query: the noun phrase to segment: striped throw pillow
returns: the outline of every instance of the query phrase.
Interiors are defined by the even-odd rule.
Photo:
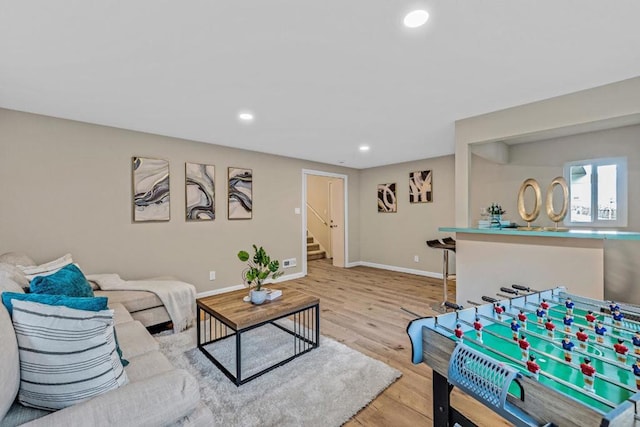
[[[47,410],[55,410],[65,408],[126,384],[128,379],[117,353],[114,337],[113,310],[89,311],[73,309],[63,306],[54,306],[13,299],[13,322],[19,349],[21,377],[18,399],[24,405]]]

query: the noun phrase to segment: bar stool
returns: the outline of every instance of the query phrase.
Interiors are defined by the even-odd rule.
[[[450,237],[446,237],[441,240],[438,239],[434,240],[427,240],[426,243],[430,248],[439,249],[443,249],[443,301],[438,307],[440,311],[446,311],[445,304],[448,299],[448,280],[456,275],[449,275],[449,251],[456,252],[456,240]]]

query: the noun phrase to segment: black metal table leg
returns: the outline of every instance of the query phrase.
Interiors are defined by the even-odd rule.
[[[456,423],[462,426],[475,426],[475,424],[450,405],[450,394],[454,386],[448,383],[447,378],[433,370],[432,382],[433,408],[433,422],[434,427],[445,427],[452,426]]]

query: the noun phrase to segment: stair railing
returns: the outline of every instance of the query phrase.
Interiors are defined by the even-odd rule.
[[[314,208],[308,203],[306,203],[307,208],[322,222],[325,226],[328,226],[328,224]]]

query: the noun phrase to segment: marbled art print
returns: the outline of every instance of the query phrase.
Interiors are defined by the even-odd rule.
[[[432,202],[433,198],[432,185],[432,170],[426,170],[424,171],[417,171],[409,173],[409,197],[410,203],[419,203]]]
[[[391,183],[387,184],[379,184],[377,187],[377,191],[378,213],[393,213],[397,212],[396,184],[397,183]]]
[[[209,165],[192,163],[185,163],[185,175],[186,213],[186,221],[203,221],[215,219],[215,169],[213,165]]]
[[[165,160],[137,157],[132,157],[132,164],[133,194],[133,222],[160,221],[170,221],[170,216],[169,171],[169,162]]]
[[[228,167],[228,219],[232,220],[237,219],[252,219],[252,170],[242,168]]]

